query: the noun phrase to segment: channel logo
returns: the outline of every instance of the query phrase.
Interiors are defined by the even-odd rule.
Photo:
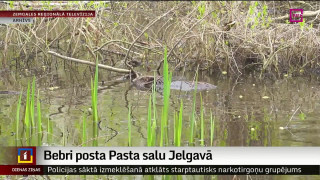
[[[291,14],[289,14],[290,18],[290,22],[303,22],[303,9],[290,9],[289,13]]]
[[[33,163],[33,149],[31,148],[18,148],[18,163]]]

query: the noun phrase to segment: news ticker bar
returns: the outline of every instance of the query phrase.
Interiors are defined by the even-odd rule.
[[[240,165],[312,165],[320,165],[320,147],[36,147],[36,165]]]
[[[211,165],[213,166],[205,165],[112,165],[99,166],[97,165],[58,165],[37,165],[33,166],[23,165],[0,165],[0,175],[320,175],[320,165],[269,165],[268,166],[262,165],[234,165],[230,166],[224,165]]]
[[[175,175],[188,174],[192,175],[201,174],[214,175],[231,174],[284,175],[288,174],[303,175],[319,175],[320,163],[320,147],[51,147],[47,146],[37,147],[2,147],[0,153],[0,175],[58,175],[88,175],[95,174],[126,175],[130,174],[135,175],[159,175],[167,174]]]

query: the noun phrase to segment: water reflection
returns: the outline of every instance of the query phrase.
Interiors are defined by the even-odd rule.
[[[235,78],[227,78],[223,76],[200,74],[199,81],[207,82],[216,85],[216,89],[201,92],[205,109],[205,144],[210,146],[210,110],[215,117],[214,146],[320,146],[320,129],[320,103],[319,82],[315,78],[305,77],[294,77],[275,80],[264,79],[260,80],[251,76]],[[37,74],[37,87],[40,91],[44,119],[52,122],[53,134],[53,141],[50,145],[62,145],[77,146],[81,145],[81,128],[82,116],[91,107],[90,80],[91,68],[79,66],[69,66],[65,68],[53,68],[45,73]],[[104,84],[98,95],[98,100],[100,120],[99,145],[110,146],[127,146],[127,129],[128,105],[132,104],[132,145],[137,146],[146,146],[147,116],[147,108],[150,91],[141,91],[133,87],[128,81],[124,83]],[[0,94],[0,120],[1,128],[0,141],[1,145],[14,144],[14,126],[16,107],[19,96],[12,94]],[[183,119],[184,133],[182,137],[182,145],[188,146],[189,120],[191,113],[193,93],[184,91],[172,90],[170,101],[171,105],[170,111],[169,126],[170,138],[173,133],[173,111],[178,111],[180,100],[182,98],[185,106]],[[26,87],[28,77],[20,75],[19,71],[15,73],[11,71],[2,71],[0,86],[0,91],[20,91]],[[195,132],[197,140],[195,145],[200,146],[199,114],[200,108],[200,98],[198,94],[196,106],[198,119],[196,123],[198,127]],[[103,71],[99,73],[100,80],[113,81],[117,76],[113,73]],[[158,114],[162,106],[162,95],[158,93],[157,98]],[[258,176],[253,179],[279,179],[274,177]],[[185,79],[192,81],[194,74],[186,74]],[[218,179],[232,179],[234,176],[223,176]],[[43,133],[43,139],[47,139],[47,134]],[[245,176],[237,176],[241,179],[248,178]],[[181,76],[177,72],[174,76]],[[88,116],[89,123],[92,116]],[[92,133],[90,128],[88,134]]]

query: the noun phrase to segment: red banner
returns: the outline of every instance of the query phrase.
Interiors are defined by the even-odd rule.
[[[87,17],[87,18],[91,17],[95,17],[95,11],[0,11],[0,17],[56,17]]]
[[[42,175],[44,174],[43,170],[43,166],[27,165],[0,165],[0,175]]]

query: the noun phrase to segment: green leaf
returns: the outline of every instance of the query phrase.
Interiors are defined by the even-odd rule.
[[[306,116],[302,111],[299,115],[300,120],[305,120]]]

